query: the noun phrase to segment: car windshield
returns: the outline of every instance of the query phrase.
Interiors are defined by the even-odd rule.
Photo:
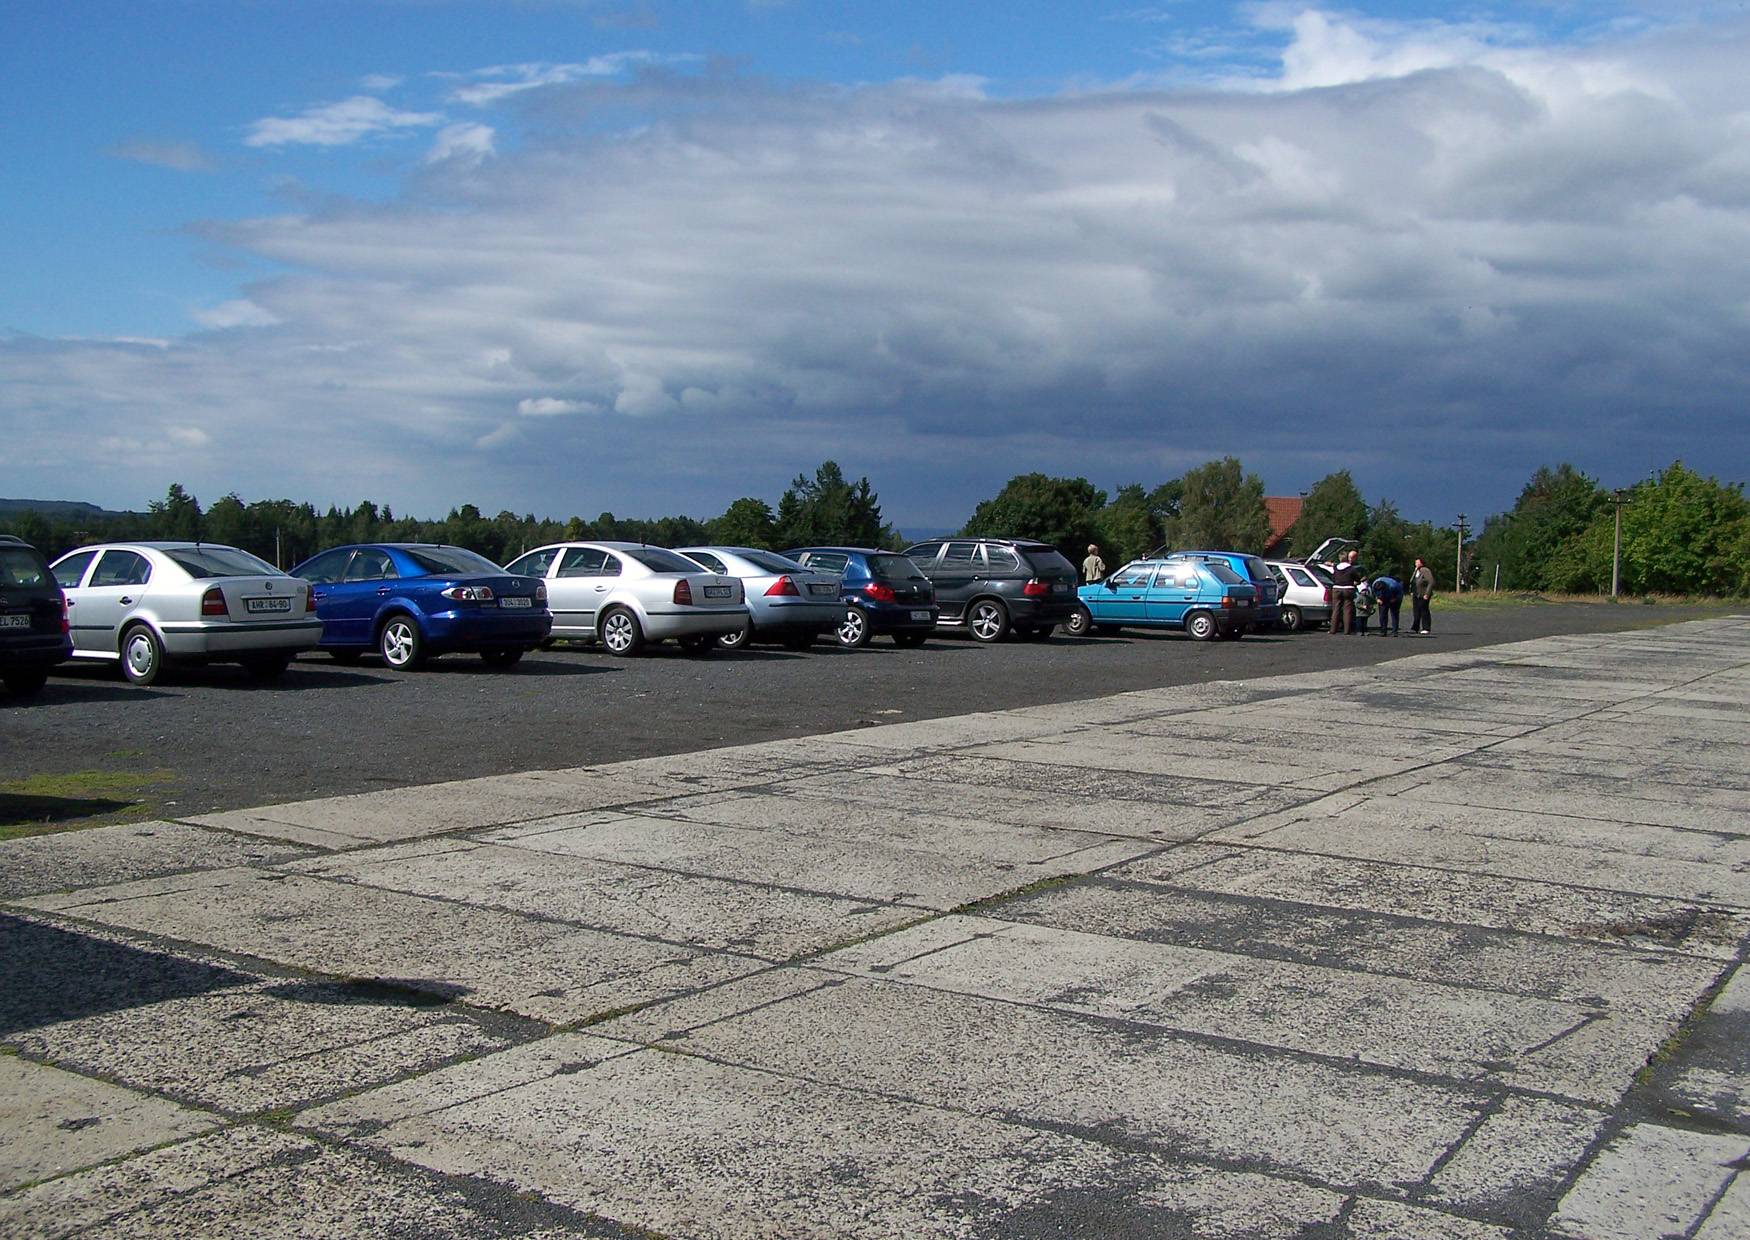
[[[873,578],[893,580],[925,579],[915,563],[905,556],[896,554],[882,554],[868,556],[869,570]]]
[[[637,549],[623,550],[621,554],[658,573],[696,573],[700,571],[699,565],[674,552],[661,548],[643,547]]]
[[[1233,571],[1227,564],[1213,561],[1204,563],[1200,566],[1205,572],[1220,582],[1227,585],[1248,584],[1246,579]]]
[[[34,552],[18,547],[0,547],[0,585],[21,586],[40,586],[48,584],[49,575],[42,560]]]
[[[193,578],[202,579],[231,576],[281,575],[280,570],[249,553],[228,546],[201,546],[168,550],[164,554]]]
[[[740,558],[762,571],[782,575],[806,570],[799,564],[776,554],[751,550],[737,553]]]
[[[472,574],[486,573],[499,574],[505,572],[501,567],[482,556],[462,548],[450,546],[423,546],[416,549],[399,547],[400,552],[415,563],[427,575],[439,575],[456,572]]]

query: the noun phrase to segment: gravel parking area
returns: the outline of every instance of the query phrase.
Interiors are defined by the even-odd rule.
[[[510,673],[489,671],[476,658],[449,656],[414,674],[391,673],[372,661],[345,668],[320,655],[305,656],[276,686],[255,686],[235,666],[179,670],[153,689],[134,689],[105,668],[66,668],[34,702],[0,697],[0,830],[35,822],[90,824],[199,813],[279,801],[511,772],[607,762],[905,721],[1082,699],[1133,690],[1352,668],[1369,682],[1384,683],[1401,657],[1558,635],[1608,632],[1712,614],[1703,609],[1640,605],[1474,604],[1436,609],[1434,639],[1276,635],[1202,644],[1179,635],[1129,631],[1116,637],[983,646],[955,635],[906,651],[883,639],[852,653],[825,643],[800,656],[774,647],[694,658],[666,645],[641,658],[619,661],[592,647],[560,648],[531,656]]]

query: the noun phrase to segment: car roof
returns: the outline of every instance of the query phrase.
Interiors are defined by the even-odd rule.
[[[841,545],[809,545],[790,548],[778,554],[787,554],[792,551],[850,553],[867,555],[876,554],[903,554],[899,552],[894,552],[883,549]]]

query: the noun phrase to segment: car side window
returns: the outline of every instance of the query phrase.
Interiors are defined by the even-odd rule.
[[[954,541],[947,544],[941,559],[941,564],[945,567],[966,567],[979,565],[982,561],[979,544],[971,541]]]
[[[825,552],[807,553],[806,567],[824,573],[844,574],[849,557],[843,553]]]
[[[1019,572],[1021,566],[1019,558],[1011,548],[992,546],[986,545],[985,550],[991,571]]]
[[[344,573],[343,581],[352,582],[379,580],[398,576],[388,555],[380,550],[370,549],[360,549],[355,551]]]
[[[933,563],[937,558],[944,544],[938,540],[919,544],[902,552],[921,567]]]
[[[324,553],[307,562],[299,576],[315,584],[328,584],[338,580],[350,556],[350,550],[342,548]]]
[[[91,581],[91,586],[123,586],[145,584],[149,579],[151,570],[149,561],[132,551],[112,550],[103,553]]]
[[[718,556],[702,551],[684,552],[685,557],[696,562],[714,573],[721,575],[730,575],[727,566]]]
[[[561,578],[604,575],[603,561],[607,558],[602,550],[591,548],[569,548],[564,550],[557,576]],[[617,562],[614,570],[617,574],[618,568]]]
[[[1152,565],[1119,571],[1112,579],[1115,587],[1127,589],[1142,589],[1147,588],[1154,573]]]
[[[86,570],[96,555],[96,551],[85,551],[64,558],[56,563],[51,570],[57,582],[63,589],[74,588],[79,586]]]
[[[611,553],[604,553],[602,565],[598,575],[611,577],[621,575],[623,570],[623,562],[619,557]]]
[[[548,548],[526,554],[508,566],[506,571],[512,575],[535,577],[545,577],[550,566],[559,553],[559,548]]]
[[[1290,568],[1290,574],[1296,584],[1303,587],[1316,587],[1318,584],[1309,573],[1297,568]]]

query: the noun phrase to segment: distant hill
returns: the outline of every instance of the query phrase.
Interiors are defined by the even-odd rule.
[[[33,512],[48,518],[72,519],[109,518],[124,516],[128,513],[105,509],[90,503],[79,501],[15,499],[0,498],[0,515]]]

